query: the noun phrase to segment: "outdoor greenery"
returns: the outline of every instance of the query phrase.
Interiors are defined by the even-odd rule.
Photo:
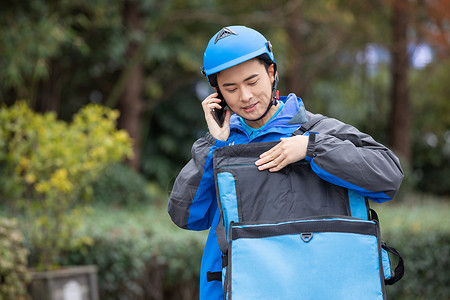
[[[25,102],[16,102],[14,106],[0,108],[0,163],[2,167],[0,173],[0,200],[10,206],[12,211],[23,213],[25,217],[26,234],[33,248],[35,248],[34,267],[38,269],[52,269],[63,248],[77,248],[92,241],[87,237],[81,236],[75,238],[74,234],[82,224],[82,217],[87,212],[85,204],[87,200],[92,199],[92,184],[102,170],[112,163],[123,160],[127,155],[131,155],[131,142],[126,132],[117,130],[114,124],[119,112],[94,104],[88,105],[75,115],[71,124],[56,119],[55,113],[40,114],[33,112]]]
[[[99,268],[99,286],[101,299],[178,299],[182,300],[195,299],[198,292],[198,283],[201,257],[207,232],[190,232],[177,228],[166,215],[163,202],[156,201],[150,206],[146,203],[123,206],[112,206],[103,203],[93,204],[93,213],[86,218],[80,234],[88,236],[95,242],[81,250],[68,251],[61,257],[59,263],[63,265],[84,264],[97,264]],[[426,299],[447,299],[450,295],[449,271],[450,267],[447,257],[450,253],[450,222],[447,216],[449,208],[449,200],[423,195],[410,194],[402,201],[379,204],[371,203],[372,208],[376,210],[380,218],[382,239],[402,253],[405,263],[405,277],[393,286],[386,286],[389,299],[407,300]],[[161,195],[153,195],[154,199],[162,199]],[[393,258],[391,265],[395,266],[396,262]]]
[[[0,300],[6,300],[13,299],[22,300],[26,299],[26,286],[30,279],[30,276],[27,271],[27,260],[28,250],[25,245],[24,237],[19,227],[16,219],[0,218]]]
[[[279,71],[281,95],[294,92],[304,100],[307,109],[340,119],[356,126],[385,144],[393,144],[389,137],[393,131],[391,121],[392,101],[390,97],[392,85],[391,63],[393,3],[403,1],[364,1],[324,0],[309,2],[303,0],[249,1],[160,1],[156,0],[20,1],[0,3],[0,101],[10,104],[23,98],[37,111],[55,111],[60,119],[68,120],[82,107],[91,101],[120,109],[119,127],[127,130],[135,142],[133,159],[139,160],[132,166],[162,186],[168,188],[189,155],[189,146],[205,128],[199,102],[209,91],[197,84],[204,81],[199,71],[203,51],[209,38],[222,27],[231,24],[243,24],[262,31],[272,42]],[[449,175],[449,93],[447,81],[450,63],[447,30],[449,15],[448,3],[444,0],[434,1],[409,1],[408,54],[409,68],[408,87],[411,109],[407,111],[411,124],[406,136],[411,135],[411,160],[405,159],[404,165],[410,165],[413,187],[426,192],[449,194],[450,188],[444,181]]]
[[[0,251],[0,298],[21,297],[27,278],[23,258],[28,251],[28,269],[51,268],[59,265],[98,264],[101,299],[197,299],[201,255],[206,233],[184,231],[175,227],[166,213],[167,199],[176,175],[189,159],[192,143],[207,131],[200,102],[213,91],[200,72],[203,52],[210,37],[224,26],[241,24],[260,30],[272,43],[280,77],[280,94],[297,93],[309,111],[335,117],[360,129],[394,150],[400,156],[406,176],[400,193],[393,202],[374,206],[380,216],[383,239],[404,254],[406,271],[404,279],[387,290],[390,299],[450,299],[449,249],[450,145],[450,47],[449,43],[450,3],[446,0],[425,1],[271,0],[209,0],[70,0],[35,1],[0,1],[0,217]],[[405,61],[401,66],[406,85],[399,86],[394,67],[398,52]],[[404,36],[397,38],[398,24],[404,24]],[[16,280],[9,290],[1,282]],[[404,99],[403,106],[394,111],[395,104]],[[404,92],[395,98],[395,89]],[[10,265],[14,255],[18,263]]]
[[[76,251],[68,253],[63,257],[61,263],[66,265],[77,264],[95,264],[99,266],[100,299],[187,299],[194,299],[198,289],[200,262],[206,235],[202,233],[190,233],[176,228],[167,217],[164,206],[155,205],[149,210],[147,204],[142,203],[137,205],[127,206],[127,209],[99,204],[95,206],[95,213],[87,218],[83,233],[93,238],[94,243],[83,252]]]
[[[190,232],[176,228],[166,215],[164,206],[156,205],[147,210],[147,204],[132,205],[126,209],[99,204],[95,206],[95,213],[88,217],[83,231],[96,242],[85,252],[74,252],[64,256],[64,264],[97,264],[100,268],[99,274],[101,295],[106,299],[196,299],[195,295],[198,291],[198,282],[201,256],[207,232]],[[450,221],[447,217],[449,206],[448,200],[424,196],[420,197],[412,195],[409,200],[410,206],[407,210],[402,203],[372,204],[380,218],[382,239],[402,253],[405,263],[405,277],[395,285],[387,287],[388,299],[404,300],[411,299],[447,299],[450,295],[450,263],[447,258],[450,253]],[[392,256],[392,267],[397,263]],[[179,292],[174,296],[174,289]]]
[[[446,299],[450,297],[450,262],[448,258],[450,254],[450,220],[446,216],[450,208],[449,199],[434,199],[428,196],[414,195],[408,195],[404,204],[388,203],[377,205],[373,205],[380,218],[382,238],[401,252],[405,263],[405,274],[402,280],[391,286],[387,286],[388,299]],[[392,260],[394,266],[396,261]]]
[[[133,205],[139,203],[147,203],[149,204],[156,200],[154,195],[150,192],[151,188],[145,178],[133,170],[127,165],[123,163],[117,163],[106,167],[98,176],[93,185],[93,197],[96,203],[101,203],[118,206],[129,205]]]

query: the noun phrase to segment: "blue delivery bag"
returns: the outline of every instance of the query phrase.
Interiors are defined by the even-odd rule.
[[[230,223],[230,244],[228,256],[228,298],[233,300],[248,299],[383,299],[384,289],[378,222],[346,218],[320,218],[277,223],[264,223],[258,224]]]
[[[385,284],[393,284],[403,276],[403,262],[399,260],[399,264],[394,272],[391,271],[389,257],[386,250],[399,256],[399,252],[382,243],[376,213],[369,209],[368,200],[354,192],[327,182],[317,176],[306,161],[297,162],[276,173],[258,171],[254,163],[261,154],[274,146],[276,142],[267,142],[224,147],[215,150],[213,159],[217,197],[221,218],[216,230],[223,263],[222,276],[215,276],[223,281],[224,299],[367,299],[386,299]]]

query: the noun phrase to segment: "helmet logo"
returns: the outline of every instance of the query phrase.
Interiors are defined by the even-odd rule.
[[[217,35],[217,36],[214,43],[216,44],[219,40],[231,35],[238,35],[238,33],[226,27],[224,27]]]

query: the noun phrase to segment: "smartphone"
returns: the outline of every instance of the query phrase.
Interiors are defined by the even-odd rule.
[[[223,125],[225,114],[225,109],[227,106],[227,104],[224,98],[219,89],[217,89],[218,96],[216,97],[222,100],[221,101],[219,104],[222,108],[220,109],[212,109],[212,113],[214,118],[220,127],[224,126]]]

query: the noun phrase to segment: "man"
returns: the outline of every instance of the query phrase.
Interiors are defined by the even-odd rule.
[[[182,228],[192,230],[205,230],[211,228],[204,251],[201,269],[200,299],[222,299],[222,286],[220,281],[207,279],[207,272],[217,272],[222,270],[222,261],[215,230],[219,221],[219,214],[214,181],[214,172],[212,164],[212,155],[215,149],[229,145],[273,141],[280,141],[276,146],[261,155],[255,164],[260,171],[276,172],[295,162],[306,159],[317,176],[326,181],[357,193],[378,202],[386,201],[393,198],[403,178],[403,174],[398,159],[390,150],[354,128],[335,119],[327,118],[314,127],[315,134],[291,136],[300,125],[317,116],[305,110],[302,100],[293,94],[277,99],[277,69],[271,45],[258,31],[242,26],[231,26],[223,29],[211,38],[204,54],[204,72],[209,82],[218,91],[205,98],[202,105],[209,131],[206,135],[195,142],[192,149],[192,158],[180,173],[175,182],[169,201],[168,210],[173,222]],[[222,97],[229,108],[223,111],[223,123],[219,122],[216,113],[222,109]],[[357,145],[336,135],[356,137],[361,145]]]

